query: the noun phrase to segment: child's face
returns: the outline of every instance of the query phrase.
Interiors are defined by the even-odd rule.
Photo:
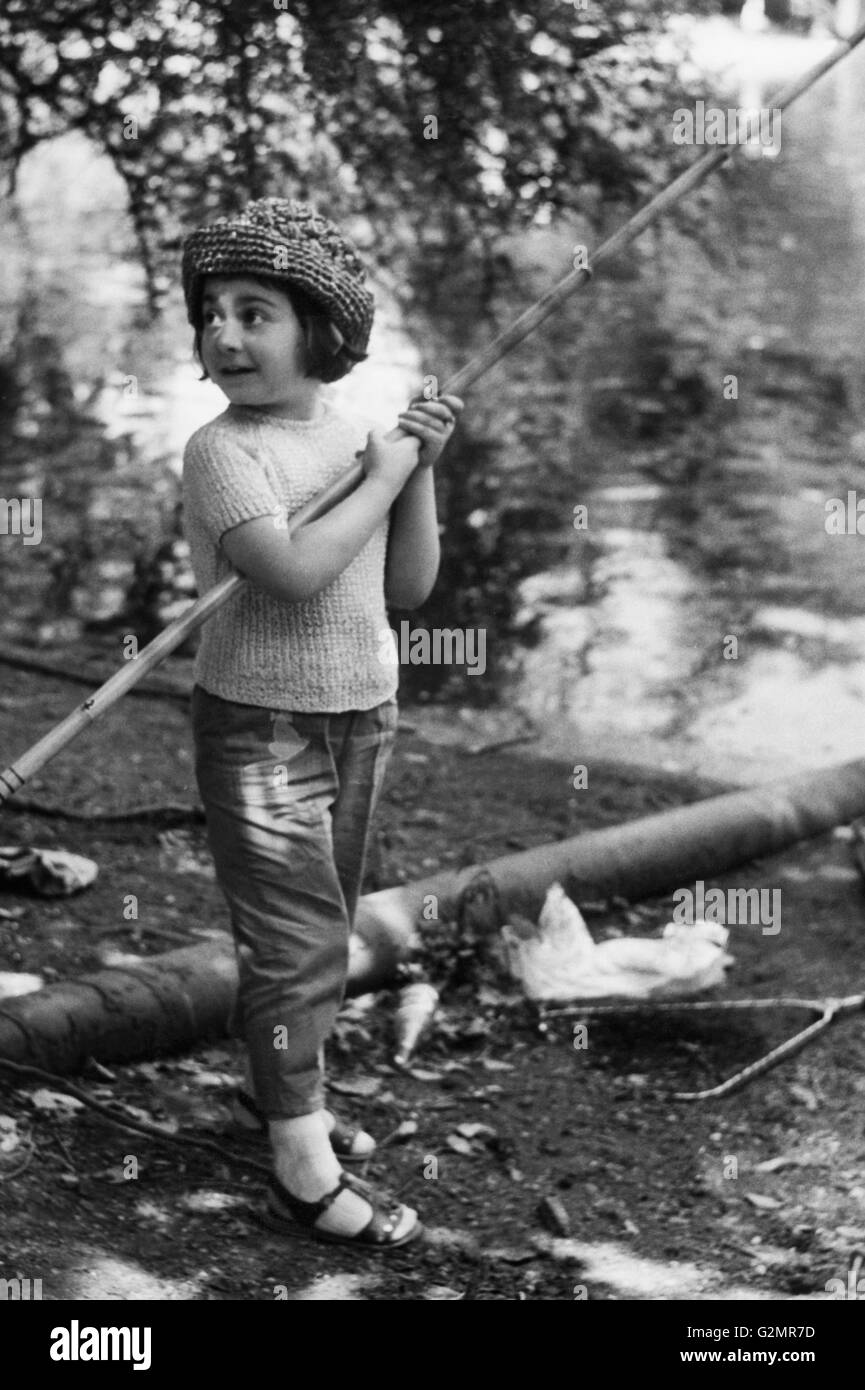
[[[304,347],[302,330],[288,296],[249,277],[208,276],[203,286],[201,356],[206,371],[232,403],[268,409],[276,413],[291,414],[306,402],[318,383],[304,377]]]

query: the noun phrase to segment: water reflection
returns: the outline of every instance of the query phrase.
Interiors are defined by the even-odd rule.
[[[592,520],[594,595],[570,612],[535,579],[526,591],[545,614],[544,642],[526,658],[518,699],[529,716],[572,745],[575,759],[622,756],[742,781],[865,754],[865,547],[857,536],[829,536],[825,528],[825,501],[863,483],[863,318],[865,307],[865,112],[861,104],[865,56],[859,52],[786,117],[781,158],[741,164],[728,176],[731,222],[717,231],[722,266],[709,277],[686,257],[667,299],[672,322],[694,321],[694,290],[723,306],[717,318],[717,365],[738,377],[739,396],[720,435],[673,477],[633,450],[634,475],[623,485],[600,479],[584,493]],[[754,67],[748,73],[750,101],[760,103],[766,89],[815,61],[817,44],[788,37],[764,64],[763,86]]]

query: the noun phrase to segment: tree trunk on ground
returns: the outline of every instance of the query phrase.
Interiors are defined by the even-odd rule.
[[[424,880],[365,896],[359,905],[350,969],[349,993],[359,993],[388,984],[397,961],[416,944],[419,918],[446,920],[463,911],[493,931],[515,911],[535,919],[550,883],[559,879],[574,900],[616,894],[634,900],[718,875],[865,814],[865,760],[749,790],[731,793],[625,824],[495,860],[484,866],[433,875]],[[202,1038],[226,1033],[236,988],[236,967],[229,941],[182,948],[132,967],[112,968],[0,1004],[0,1057],[60,1072],[77,1071],[90,1056],[104,1062],[132,1060],[187,1048]]]

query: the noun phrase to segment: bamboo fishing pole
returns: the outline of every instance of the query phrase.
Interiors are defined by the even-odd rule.
[[[577,265],[445,383],[439,394],[460,394],[498,363],[589,280],[594,269],[629,246],[654,222],[700,184],[749,140],[756,115],[749,116],[742,141],[716,145],[651,199],[616,232],[598,247],[589,264]],[[0,774],[0,806],[80,733],[87,728],[249,582],[236,572],[220,581],[81,704]],[[770,99],[772,111],[784,111],[865,40],[865,23],[824,58]],[[347,497],[365,476],[362,462],[357,462],[288,520],[287,535],[320,517]],[[401,438],[404,434],[398,427],[388,434],[389,441]]]

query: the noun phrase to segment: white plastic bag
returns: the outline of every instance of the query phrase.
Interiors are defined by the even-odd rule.
[[[68,852],[17,845],[0,848],[0,886],[14,890],[24,884],[43,896],[65,896],[79,891],[90,885],[98,875],[98,865],[88,858]]]
[[[549,889],[535,932],[507,925],[501,928],[510,971],[531,999],[560,1001],[617,998],[639,1000],[686,997],[723,983],[732,958],[725,950],[730,933],[721,925],[700,920],[691,925],[668,923],[661,938],[622,937],[595,944],[576,905],[568,897],[558,882]]]

